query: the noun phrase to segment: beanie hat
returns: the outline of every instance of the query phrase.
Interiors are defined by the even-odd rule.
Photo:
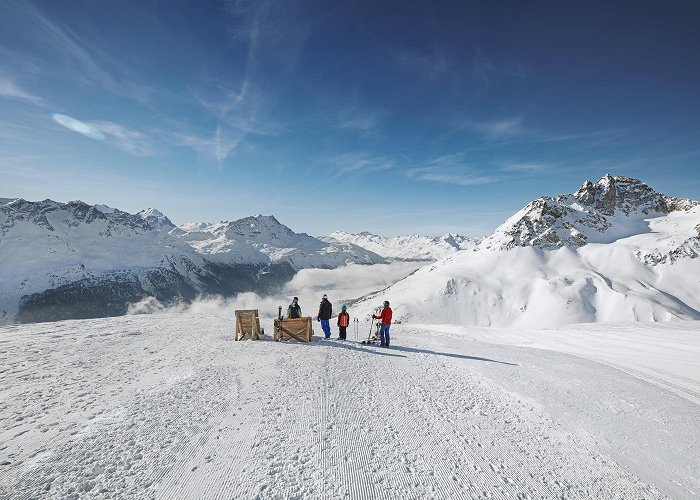
[[[344,306],[343,304],[342,309],[344,312],[347,308],[347,306],[345,305]]]

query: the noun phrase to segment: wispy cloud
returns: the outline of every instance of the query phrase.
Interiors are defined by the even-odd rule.
[[[52,115],[54,121],[67,129],[85,136],[94,140],[103,141],[116,147],[134,156],[152,156],[158,154],[158,150],[154,145],[152,138],[143,132],[109,121],[100,121],[84,122],[69,116],[56,113]]]
[[[624,136],[628,132],[621,129],[608,129],[569,133],[561,132],[553,132],[527,124],[523,115],[512,116],[500,118],[488,121],[477,121],[469,119],[464,120],[454,129],[450,133],[465,131],[472,131],[480,134],[490,141],[506,141],[510,143],[541,143],[588,140],[592,139],[606,141]]]
[[[409,175],[419,181],[425,181],[443,183],[464,186],[469,186],[485,184],[495,182],[495,178],[488,176],[483,176],[471,174],[466,174],[461,172],[447,173],[425,168],[426,169],[416,169]]]
[[[458,74],[439,45],[434,45],[431,54],[403,51],[390,51],[389,53],[397,66],[402,70],[419,76],[432,83],[443,79],[450,80],[458,80]]]
[[[483,86],[484,90],[488,90],[491,85],[491,81],[496,71],[496,68],[493,62],[486,56],[481,48],[477,48],[472,58],[472,76],[476,82]]]
[[[523,134],[527,132],[523,125],[523,118],[519,116],[517,117],[507,118],[489,122],[477,124],[477,128],[489,136],[496,138],[500,138]]]
[[[351,111],[341,111],[335,124],[337,128],[356,130],[366,132],[377,128],[380,124],[384,115],[377,111],[372,111],[364,112],[357,110]]]
[[[91,139],[99,141],[103,140],[105,137],[98,128],[67,115],[55,113],[52,116],[55,122],[67,129],[80,134]]]
[[[477,133],[490,140],[498,140],[511,139],[515,137],[520,138],[530,136],[537,136],[541,138],[543,134],[538,134],[526,125],[522,115],[515,116],[505,117],[489,120],[477,120],[470,118],[463,119],[448,133],[451,134],[468,132]]]
[[[270,118],[270,111],[274,106],[279,90],[275,76],[283,75],[294,67],[304,44],[309,34],[308,21],[298,17],[297,10],[269,0],[237,0],[225,2],[230,24],[229,33],[233,42],[245,44],[247,49],[242,76],[238,84],[210,79],[204,87],[194,94],[195,99],[205,110],[216,118],[216,124],[212,129],[210,138],[197,133],[186,132],[173,134],[180,144],[191,147],[200,154],[215,158],[219,169],[223,169],[226,159],[234,155],[237,149],[249,135],[275,136],[285,129],[283,125]],[[269,84],[271,76],[274,84]]]
[[[66,25],[50,18],[39,8],[27,0],[22,2],[10,0],[8,7],[17,17],[18,21],[26,24],[27,30],[39,44],[55,55],[55,59],[68,64],[77,64],[80,70],[64,73],[69,77],[92,83],[96,83],[108,91],[145,103],[149,102],[153,89],[149,86],[137,83],[139,79],[120,59],[99,48],[97,44],[86,40]],[[55,60],[44,61],[44,65],[55,63]]]
[[[104,121],[90,122],[90,125],[97,129],[104,135],[106,142],[110,143],[126,152],[135,156],[152,156],[158,154],[158,150],[153,144],[152,140],[143,133],[139,131],[112,122]]]
[[[464,153],[454,153],[452,154],[444,155],[426,162],[425,164],[409,168],[404,171],[405,175],[410,178],[418,181],[442,183],[464,186],[469,186],[478,185],[496,182],[497,178],[489,175],[485,175],[465,162]]]
[[[529,172],[540,171],[548,168],[547,165],[540,163],[512,163],[502,167],[501,170],[507,172]]]
[[[383,110],[375,108],[370,108],[362,105],[358,91],[354,91],[346,103],[341,104],[339,107],[332,102],[327,103],[323,106],[324,110],[332,106],[337,107],[339,111],[330,119],[334,126],[341,129],[347,129],[367,132],[378,128],[385,117],[387,113]]]
[[[310,35],[314,10],[312,5],[307,6],[298,2],[289,3],[272,0],[230,0],[225,3],[231,20],[230,31],[232,38],[250,43],[249,63],[255,66],[258,62],[258,58],[267,58],[275,61],[281,70],[288,71],[295,67],[305,44]]]
[[[223,168],[226,159],[233,155],[238,147],[248,135],[272,136],[280,133],[285,129],[282,125],[276,122],[265,118],[267,103],[260,90],[256,88],[250,77],[246,76],[237,90],[217,85],[208,89],[207,95],[219,94],[218,99],[213,97],[205,98],[195,93],[195,100],[210,114],[215,118],[216,124],[208,137],[200,133],[186,132],[178,132],[173,134],[178,144],[192,147],[198,154],[215,158],[219,169]]]
[[[46,173],[45,169],[35,166],[45,163],[48,159],[45,155],[22,154],[13,154],[0,152],[0,173],[6,181],[10,177],[31,179],[32,180],[45,181],[46,177]],[[11,195],[15,194],[2,192],[0,196]]]
[[[223,168],[223,162],[238,146],[245,137],[248,132],[239,133],[233,132],[233,135],[226,133],[225,129],[223,129],[221,125],[217,125],[216,132],[214,139],[214,152],[219,168]]]
[[[165,140],[176,145],[190,148],[203,158],[215,159],[218,168],[222,171],[225,161],[246,137],[246,133],[232,129],[226,128],[223,124],[218,124],[215,129],[213,135],[206,135],[190,132],[170,132],[162,134]]]
[[[614,129],[610,129],[596,130],[569,134],[563,133],[533,132],[533,139],[539,142],[552,142],[573,141],[585,139],[600,139],[605,141],[619,139],[628,133],[626,130],[618,128]]]
[[[0,97],[30,102],[36,105],[43,105],[43,99],[19,87],[14,81],[7,77],[0,75]]]
[[[319,163],[332,166],[337,172],[336,176],[348,174],[362,175],[382,171],[390,170],[396,166],[396,161],[386,156],[374,156],[366,152],[356,152],[337,155],[332,157],[321,160]]]
[[[496,62],[480,47],[475,48],[471,60],[471,65],[465,67],[463,60],[459,59],[444,50],[440,44],[434,43],[431,52],[387,51],[396,65],[404,71],[417,75],[430,82],[445,81],[461,85],[472,79],[475,89],[484,92],[488,91],[499,77],[503,75],[519,78],[526,78],[528,73],[526,67],[518,61],[514,60]]]

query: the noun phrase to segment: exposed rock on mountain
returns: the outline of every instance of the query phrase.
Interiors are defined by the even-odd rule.
[[[520,246],[532,246],[544,249],[556,249],[564,246],[579,247],[588,243],[608,243],[617,239],[648,231],[647,218],[690,209],[699,203],[691,200],[671,197],[658,193],[641,181],[627,177],[606,175],[596,182],[585,181],[579,190],[572,194],[552,197],[545,196],[533,201],[509,219],[481,243],[480,248],[508,249]]]

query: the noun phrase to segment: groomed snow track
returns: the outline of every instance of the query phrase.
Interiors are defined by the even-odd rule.
[[[209,315],[165,314],[0,328],[0,499],[58,498],[212,498],[380,498],[389,499],[462,498],[522,499],[549,498],[694,498],[698,493],[697,404],[608,366],[561,353],[472,342],[395,327],[394,347],[388,350],[348,342],[315,340],[310,344],[232,341],[232,319]]]

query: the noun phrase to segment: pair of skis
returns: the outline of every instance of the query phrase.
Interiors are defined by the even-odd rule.
[[[379,329],[380,331],[380,324],[377,320],[376,324],[374,318],[372,318],[370,324],[369,334],[367,339],[362,341],[361,344],[366,345],[371,345],[375,344],[379,340],[380,334]],[[375,309],[373,316],[378,315],[381,311],[381,306]],[[375,329],[374,336],[373,335],[373,329]]]

